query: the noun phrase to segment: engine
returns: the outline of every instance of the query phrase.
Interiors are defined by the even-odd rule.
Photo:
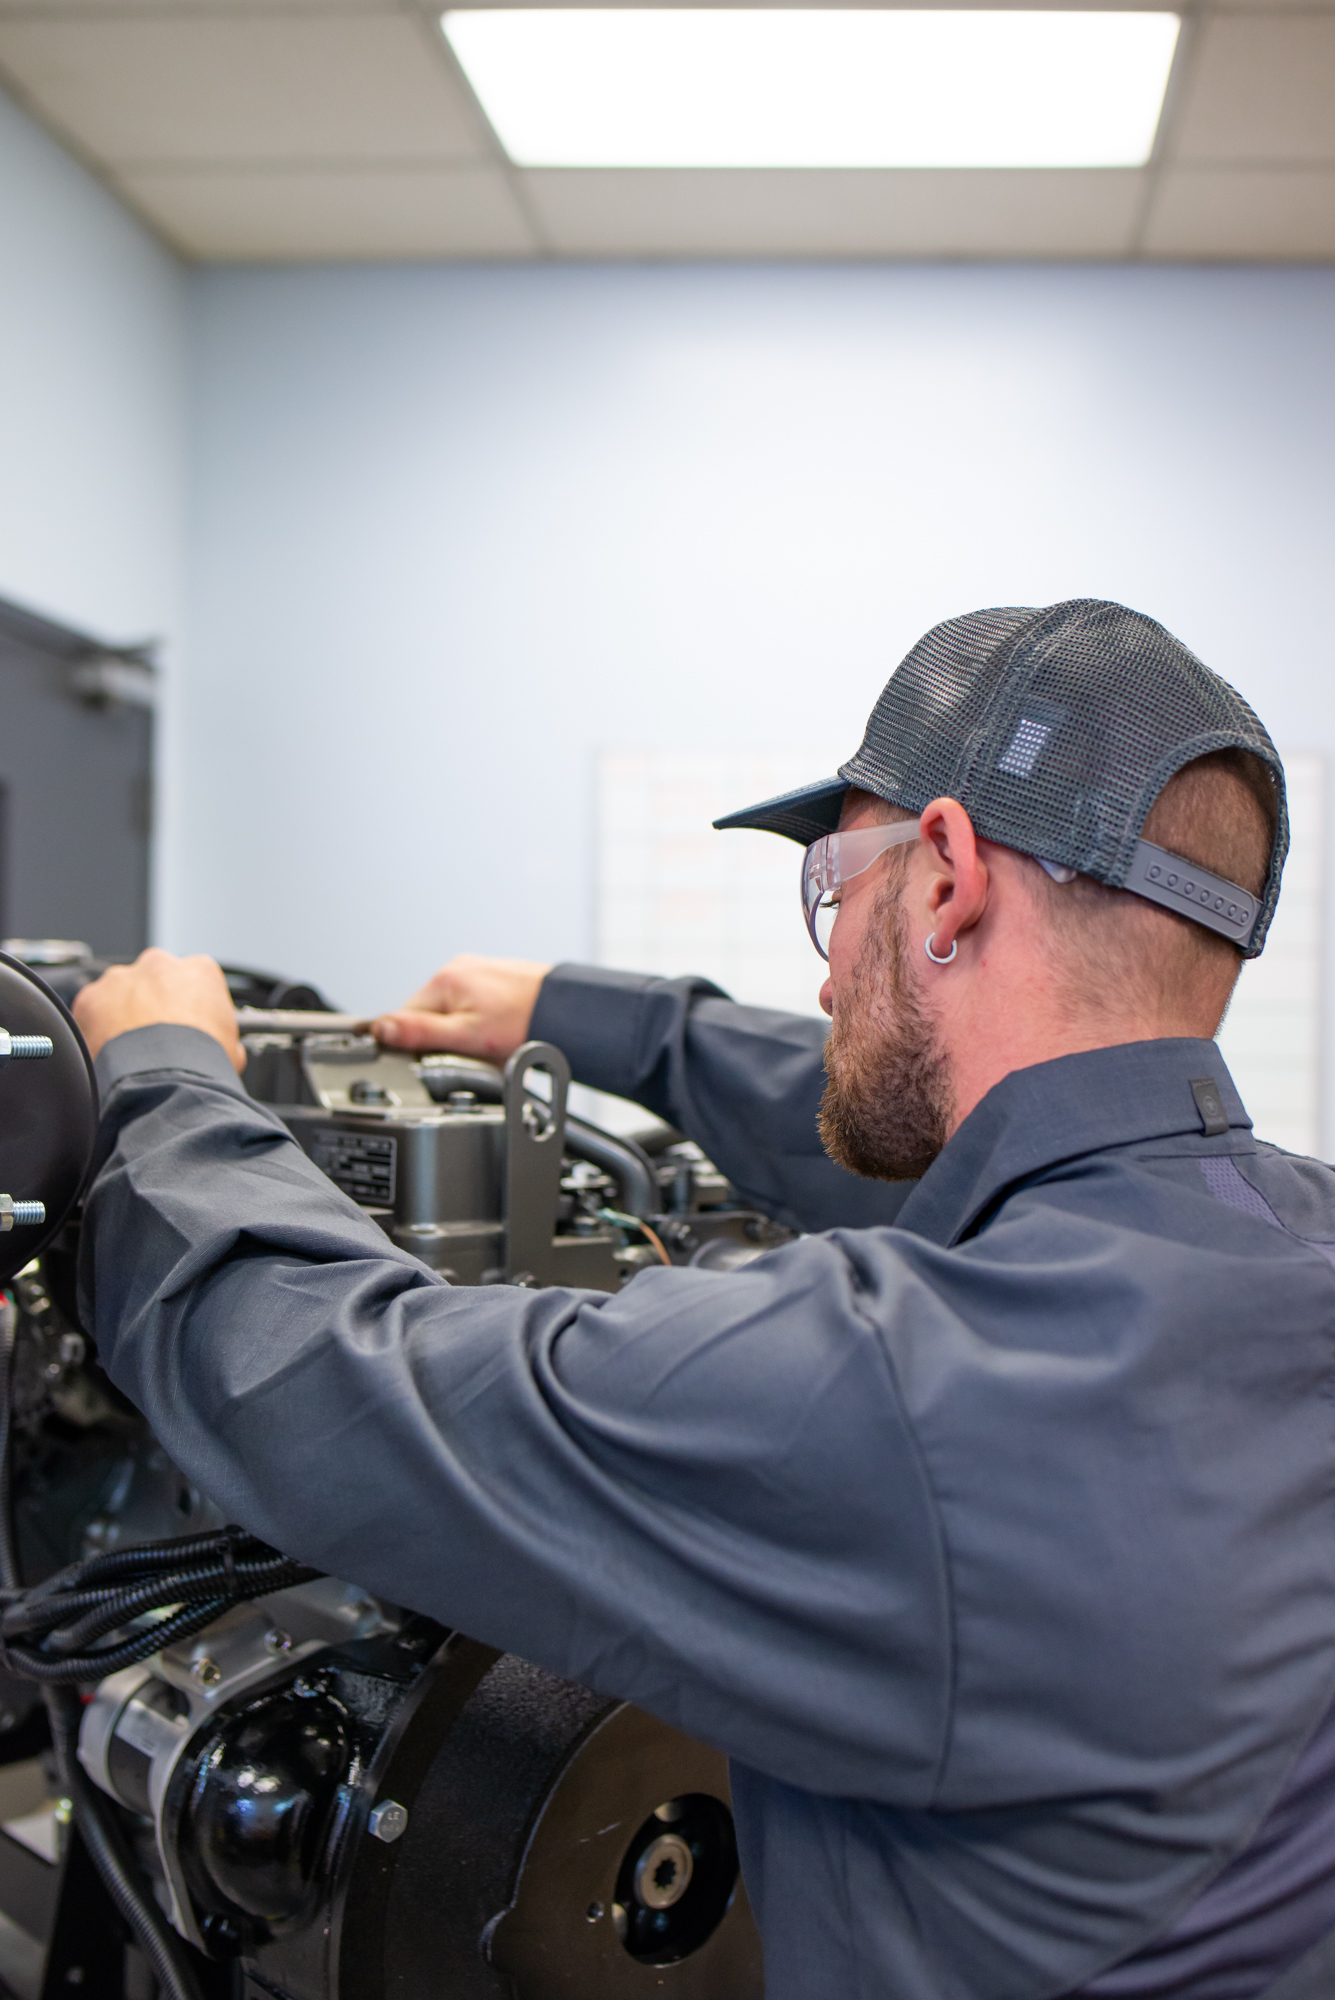
[[[9,1119],[27,1094],[67,1131],[64,1182],[36,1157],[26,1186],[51,1187],[38,1253],[6,1267],[4,1476],[15,1573],[4,1594],[7,1670],[0,1680],[0,1907],[41,1955],[30,1992],[144,2000],[156,1992],[198,2000],[586,2000],[676,1992],[684,2000],[745,2000],[762,1992],[759,1944],[738,1873],[725,1759],[646,1715],[371,1595],[354,1581],[313,1575],[233,1528],[179,1470],[101,1370],[76,1313],[77,1220],[70,1164],[88,1129],[33,1066],[0,1074]],[[382,1052],[306,988],[232,972],[248,1052],[247,1087],[280,1115],[314,1163],[377,1220],[390,1239],[457,1284],[571,1284],[613,1291],[651,1261],[733,1266],[777,1242],[785,1232],[745,1204],[699,1150],[654,1120],[635,1133],[608,1131],[568,1112],[569,1069],[558,1049],[531,1042],[506,1067]],[[77,1036],[58,1000],[23,967],[0,959],[0,1004],[24,1030],[40,1019],[72,1079]],[[54,1647],[83,1701],[32,1680]],[[96,969],[80,958],[43,969],[68,994]],[[0,1176],[17,1173],[0,1139]],[[41,1793],[26,1813],[3,1805]]]

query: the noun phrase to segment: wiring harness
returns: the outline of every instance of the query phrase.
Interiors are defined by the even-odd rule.
[[[239,1527],[103,1553],[74,1564],[31,1589],[0,1589],[0,1661],[16,1674],[42,1683],[74,1685],[100,1680],[200,1630],[233,1605],[316,1578],[320,1572],[291,1560]]]
[[[202,1629],[233,1605],[318,1577],[321,1572],[295,1562],[239,1527],[101,1553],[69,1566],[31,1589],[20,1586],[11,1514],[12,1380],[17,1315],[12,1295],[0,1292],[0,1659],[12,1672],[42,1685],[60,1788],[72,1807],[74,1824],[119,1915],[149,1962],[161,2000],[203,2000],[192,1952],[168,1922],[138,1864],[114,1806],[88,1778],[78,1759],[83,1684],[96,1682]]]

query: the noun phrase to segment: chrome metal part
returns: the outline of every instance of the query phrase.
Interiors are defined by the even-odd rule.
[[[45,1204],[39,1201],[15,1201],[8,1193],[0,1193],[0,1233],[7,1233],[16,1227],[35,1227],[44,1224],[46,1217]]]
[[[12,1060],[27,1060],[48,1058],[54,1054],[54,1043],[50,1037],[43,1035],[13,1035],[5,1029],[0,1029],[0,1064]]]
[[[387,1800],[375,1805],[368,1818],[367,1829],[371,1836],[387,1844],[394,1844],[407,1830],[409,1816],[405,1807],[393,1800]]]
[[[54,967],[90,963],[93,958],[92,948],[81,940],[6,938],[0,948],[8,955],[34,967]]]
[[[355,1014],[284,1009],[264,1009],[247,1006],[237,1007],[237,1028],[240,1035],[279,1034],[302,1037],[366,1032],[374,1016]]]

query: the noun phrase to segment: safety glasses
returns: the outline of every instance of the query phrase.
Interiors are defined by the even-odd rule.
[[[828,942],[838,910],[838,896],[845,884],[866,870],[887,849],[918,839],[921,824],[914,820],[831,833],[809,845],[803,858],[801,891],[804,918],[811,939],[822,959],[828,960]]]

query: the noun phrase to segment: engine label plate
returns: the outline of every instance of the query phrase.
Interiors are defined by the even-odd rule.
[[[371,1207],[393,1207],[396,1192],[397,1140],[394,1136],[329,1129],[313,1133],[310,1145],[310,1158],[346,1194],[361,1205]]]

